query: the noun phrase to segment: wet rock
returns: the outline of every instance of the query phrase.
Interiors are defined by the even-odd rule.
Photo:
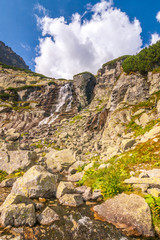
[[[70,176],[68,176],[68,181],[75,182],[80,181],[82,178],[84,174],[84,172],[78,172]]]
[[[45,170],[42,166],[36,165],[31,168],[20,178],[15,182],[12,189],[12,193],[20,194],[21,195],[32,198],[37,198],[41,197],[48,198],[54,196],[56,192],[56,188],[57,176],[52,174]]]
[[[70,182],[60,182],[57,188],[56,196],[58,199],[64,195],[65,194],[71,194],[76,192],[76,191],[72,183]]]
[[[3,180],[0,184],[0,187],[12,187],[14,183],[17,179],[19,177],[16,177],[12,178]]]
[[[54,210],[49,207],[46,207],[44,211],[40,214],[39,214],[37,218],[38,222],[42,225],[49,225],[58,220],[60,220],[59,216],[58,215]]]
[[[69,149],[63,149],[65,150],[57,151],[53,151],[55,150],[48,152],[50,153],[47,153],[45,157],[47,158],[46,162],[48,169],[54,172],[57,168],[57,170],[69,167],[72,164],[76,161],[75,157]]]
[[[9,225],[17,227],[20,226],[27,225],[31,227],[36,223],[36,218],[35,209],[33,204],[26,205],[23,203],[19,204],[13,204],[9,206],[9,207],[2,210],[1,215],[1,225],[5,227]]]
[[[98,205],[93,208],[96,213],[105,220],[110,223],[114,224],[117,228],[121,228],[126,235],[130,236],[140,236],[153,237],[154,235],[154,231],[152,226],[152,222],[150,209],[148,205],[143,198],[139,196],[134,194],[128,195],[124,194],[120,194],[112,199],[107,200],[106,202],[100,205]]]
[[[62,196],[59,200],[60,204],[61,204],[66,206],[75,207],[82,205],[84,203],[83,200],[82,196],[79,194],[66,194]]]

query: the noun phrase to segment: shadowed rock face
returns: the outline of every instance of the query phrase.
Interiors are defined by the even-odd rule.
[[[8,65],[24,69],[29,69],[29,68],[21,57],[15,53],[12,49],[7,46],[1,41],[0,42],[0,62],[1,62]]]

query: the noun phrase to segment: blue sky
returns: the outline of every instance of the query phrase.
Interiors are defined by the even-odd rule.
[[[59,77],[70,77],[69,71],[73,74],[83,70],[87,64],[89,71],[96,72],[102,63],[122,54],[135,54],[138,50],[146,45],[150,44],[152,34],[156,33],[159,38],[160,30],[160,24],[155,17],[160,10],[160,4],[159,0],[117,0],[111,1],[109,6],[103,5],[94,5],[110,1],[85,0],[1,0],[0,13],[0,40],[13,49],[18,54],[22,57],[32,70],[35,70],[35,60],[37,53],[39,57],[36,61],[36,70],[47,75]],[[129,38],[128,42],[124,42],[125,45],[129,44],[129,48],[124,48],[123,44],[124,38],[122,30],[118,31],[119,25],[115,22],[112,26],[114,19],[119,18],[124,22],[125,36]],[[96,46],[95,32],[89,28],[97,28],[97,41],[100,44]],[[75,13],[78,13],[81,19],[79,23],[77,19],[72,20]],[[111,48],[119,49],[122,45],[122,51],[112,52]],[[55,24],[55,17],[59,20],[56,26],[56,34],[54,28]],[[101,34],[104,29],[103,23],[106,24],[106,34]],[[88,26],[83,26],[86,24],[81,22],[88,19],[89,22]],[[63,16],[65,21],[61,24],[60,16]],[[78,29],[80,29],[80,40],[78,41]],[[54,36],[57,36],[57,41],[53,42]],[[39,27],[37,24],[37,16],[39,19]],[[103,14],[108,11],[108,17]],[[108,26],[106,21],[112,21]],[[90,51],[97,51],[97,55]],[[135,17],[139,22],[134,22]],[[120,11],[114,11],[117,7]],[[97,17],[101,14],[101,20]],[[104,43],[106,39],[108,47]],[[75,63],[74,69],[72,69],[74,61]],[[71,27],[66,24],[72,23]],[[128,15],[127,19],[123,14]],[[100,45],[104,48],[99,49]],[[40,45],[39,39],[42,40]],[[101,11],[97,10],[101,7]],[[92,47],[89,52],[90,45]],[[92,58],[95,60],[93,64]],[[112,8],[112,13],[109,13]],[[45,22],[43,17],[46,17]],[[98,57],[101,60],[97,61]],[[61,64],[64,67],[61,69]],[[53,28],[51,31],[49,27]],[[73,41],[74,37],[77,39]],[[98,35],[101,35],[99,39]],[[113,42],[115,44],[109,44]],[[66,63],[64,59],[66,57]],[[42,35],[42,30],[44,34]]]

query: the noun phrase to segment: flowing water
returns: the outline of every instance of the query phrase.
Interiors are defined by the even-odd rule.
[[[73,101],[72,90],[72,84],[70,83],[66,83],[65,85],[61,87],[59,91],[58,100],[56,105],[55,110],[50,116],[42,120],[39,124],[39,125],[48,124],[50,125],[51,124],[58,118],[59,114],[63,108],[64,107],[65,107],[64,111],[67,112],[71,110],[71,106]]]

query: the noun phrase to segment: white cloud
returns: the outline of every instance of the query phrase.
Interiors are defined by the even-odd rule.
[[[36,10],[38,10],[38,12],[44,14],[42,15],[47,15],[48,12],[46,8],[40,4],[39,3],[35,5],[34,8]]]
[[[134,54],[139,51],[142,44],[141,36],[140,35],[142,30],[139,22],[136,18],[132,23],[126,14],[119,9],[112,7],[112,1],[105,1],[103,0],[93,6],[89,5],[89,7],[92,14],[90,21],[86,19],[82,21],[82,16],[77,13],[73,14],[71,22],[69,23],[63,18],[65,17],[53,18],[46,16],[38,20],[41,27],[42,35],[39,41],[39,48],[38,55],[35,59],[36,66],[36,71],[46,75],[58,78],[62,77],[67,78],[71,78],[74,74],[85,71],[89,71],[95,74],[100,66],[107,61],[125,54]]]
[[[156,42],[160,40],[160,35],[157,33],[155,33],[151,35],[150,45],[151,43],[151,45],[156,43]]]
[[[31,51],[31,49],[29,45],[25,43],[20,43],[22,48],[23,48],[27,51]]]
[[[160,11],[159,11],[156,16],[157,21],[160,22]]]

